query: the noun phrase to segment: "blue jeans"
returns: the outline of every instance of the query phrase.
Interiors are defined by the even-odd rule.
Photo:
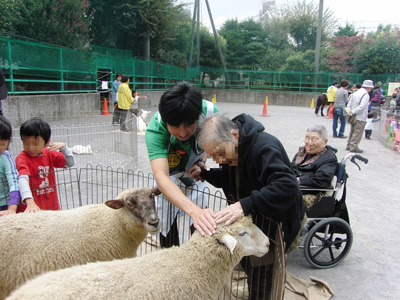
[[[344,133],[346,122],[346,118],[344,114],[344,108],[335,107],[333,113],[333,136],[342,136],[344,135]],[[338,120],[339,118],[341,123],[339,131],[339,135],[337,133]]]

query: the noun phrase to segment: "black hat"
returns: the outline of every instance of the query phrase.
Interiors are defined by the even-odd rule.
[[[7,98],[8,92],[7,88],[5,84],[5,78],[2,70],[0,68],[0,100],[3,100]]]

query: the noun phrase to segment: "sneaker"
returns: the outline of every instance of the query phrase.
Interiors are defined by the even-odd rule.
[[[363,150],[359,149],[353,149],[355,150],[350,150],[350,152],[357,153],[363,153]]]
[[[349,137],[344,135],[342,136],[336,136],[339,138],[345,138]]]
[[[350,148],[349,145],[348,147],[347,145],[346,150],[348,150],[349,152]]]
[[[333,138],[338,138],[338,136],[337,135],[333,135]]]

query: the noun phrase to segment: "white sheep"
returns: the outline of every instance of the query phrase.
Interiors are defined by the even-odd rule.
[[[202,299],[217,299],[225,280],[243,256],[250,255],[263,256],[269,250],[269,240],[260,229],[253,224],[250,217],[244,217],[228,226],[220,224],[214,236],[202,236],[196,231],[188,242],[179,247],[159,250],[142,256],[131,259],[116,260],[111,262],[97,262],[44,274],[27,283],[11,295],[8,299],[102,299]]]
[[[154,196],[159,194],[158,189],[143,188],[124,190],[116,199],[100,204],[89,205],[65,211],[42,211],[31,214],[8,215],[0,218],[0,299],[4,299],[15,287],[40,274],[50,271],[92,262],[134,257],[140,244],[146,237],[148,232],[152,234],[159,232],[160,224],[155,207]]]

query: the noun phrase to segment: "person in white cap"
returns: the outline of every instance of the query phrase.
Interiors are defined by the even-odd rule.
[[[356,115],[356,122],[353,124],[351,124],[351,128],[347,144],[346,150],[356,153],[362,153],[363,151],[358,146],[362,138],[364,130],[366,123],[368,112],[368,106],[370,98],[369,93],[374,87],[373,80],[364,80],[362,87],[353,94],[350,100],[347,105],[347,109],[346,110],[349,115]]]
[[[4,102],[8,95],[8,91],[6,86],[5,83],[5,78],[2,70],[0,68],[0,115],[3,115],[3,108]]]

